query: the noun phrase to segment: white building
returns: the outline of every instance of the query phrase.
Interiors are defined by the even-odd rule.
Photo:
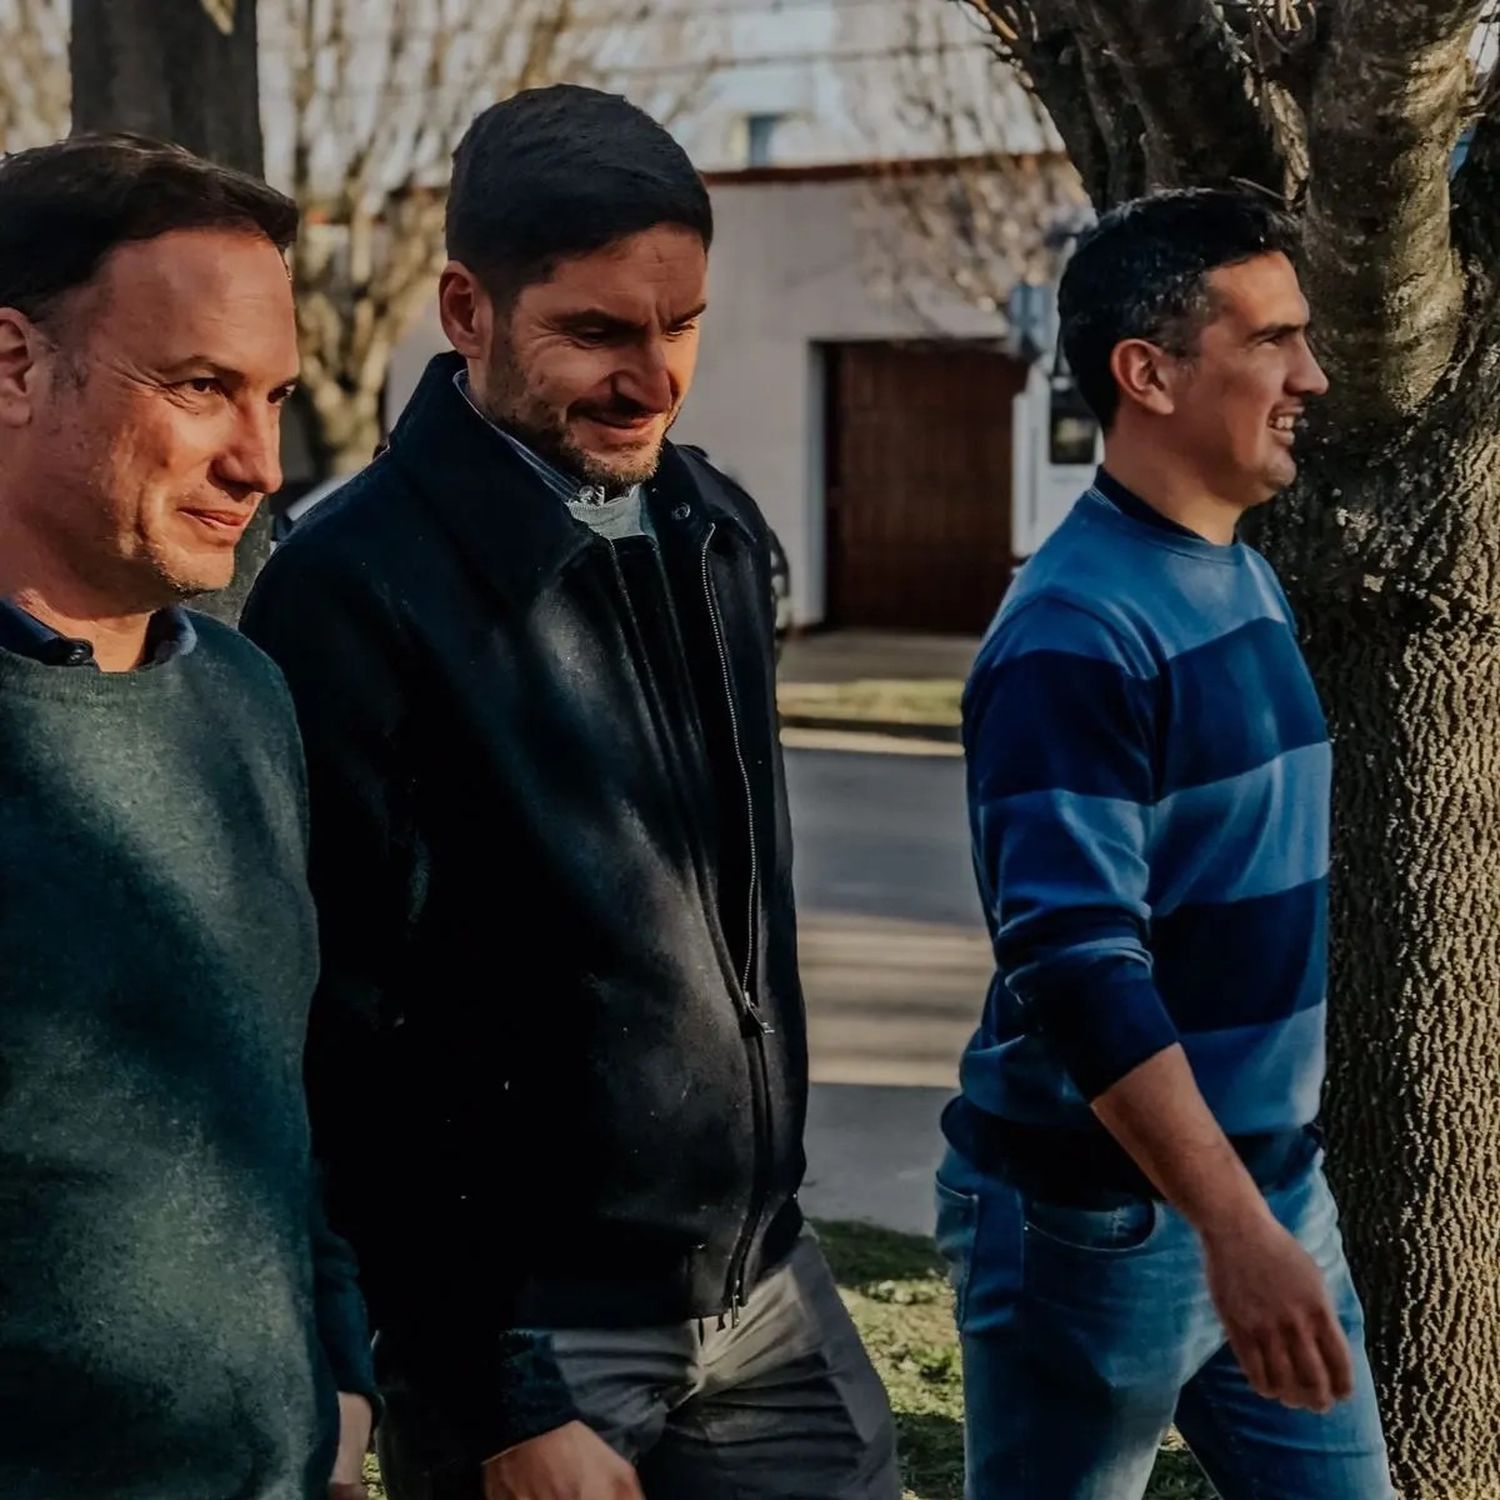
[[[789,557],[797,622],[971,632],[983,627],[1018,557],[1032,550],[1080,488],[1088,470],[1049,463],[1048,361],[1033,362],[1002,315],[982,309],[937,278],[893,285],[891,261],[901,261],[889,164],[905,159],[904,181],[943,185],[980,149],[1017,153],[1017,215],[1051,214],[1072,191],[1066,170],[1019,94],[1000,96],[989,116],[1000,139],[965,138],[916,125],[901,105],[913,70],[935,59],[948,76],[995,93],[982,41],[957,7],[922,8],[937,21],[910,35],[906,0],[695,0],[696,25],[719,26],[717,55],[731,58],[676,130],[711,185],[718,225],[699,373],[675,437],[700,445],[759,500]],[[399,350],[388,395],[397,411],[442,338],[433,316]]]

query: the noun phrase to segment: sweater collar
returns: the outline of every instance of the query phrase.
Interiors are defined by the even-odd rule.
[[[1165,515],[1112,475],[1101,465],[1096,472],[1093,488],[1124,515],[1143,524],[1180,536],[1200,541],[1204,540],[1196,532]]]

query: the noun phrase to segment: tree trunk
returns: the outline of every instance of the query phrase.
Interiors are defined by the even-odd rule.
[[[229,9],[199,0],[74,0],[70,59],[73,81],[75,130],[126,130],[176,142],[209,159],[258,175],[264,170],[258,94],[256,8],[252,0],[239,0]],[[232,28],[226,35],[210,13],[232,14]]]
[[[264,171],[259,105],[256,0],[73,0],[70,60],[73,82],[73,129],[77,132],[121,129],[175,142],[207,158],[258,176]],[[236,622],[252,581],[270,551],[270,519],[264,507],[238,547],[236,578],[229,588],[198,605],[230,623]]]
[[[355,474],[370,462],[384,437],[382,390],[350,389],[337,380],[308,380],[304,386],[315,468],[321,479]]]
[[[1327,708],[1335,753],[1329,1089],[1330,1166],[1357,1283],[1362,1293],[1398,1492],[1407,1500],[1493,1500],[1500,1495],[1500,637],[1489,595],[1500,586],[1500,490],[1486,433],[1471,411],[1440,416],[1379,452],[1349,442],[1317,449],[1297,490],[1272,504],[1258,538],[1282,574]]]

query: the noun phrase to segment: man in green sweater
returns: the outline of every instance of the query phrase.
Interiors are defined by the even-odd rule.
[[[235,544],[265,494],[279,487],[278,422],[298,368],[292,302],[282,253],[296,227],[294,206],[257,182],[141,139],[82,137],[0,162],[0,1495],[12,1500],[349,1500],[358,1495],[374,1385],[351,1255],[323,1224],[309,1146],[300,1064],[318,951],[305,875],[305,773],[291,705],[277,669],[238,634],[180,605],[231,580]]]

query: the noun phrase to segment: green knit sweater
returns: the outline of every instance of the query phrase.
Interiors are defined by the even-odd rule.
[[[294,1500],[325,1494],[337,1431],[336,1390],[372,1391],[364,1321],[348,1250],[324,1228],[317,1204],[301,1079],[302,1046],[318,960],[314,913],[305,881],[305,773],[291,705],[278,671],[247,640],[206,618],[193,618],[200,642],[191,655],[131,674],[49,666],[0,650],[0,1496],[13,1500]]]

